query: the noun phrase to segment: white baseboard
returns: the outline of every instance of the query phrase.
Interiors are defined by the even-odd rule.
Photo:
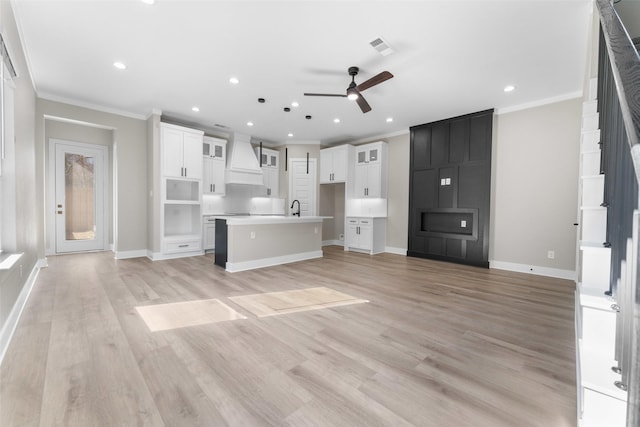
[[[334,245],[339,246],[344,246],[344,241],[342,240],[324,240],[326,241],[322,241],[322,246],[330,246]]]
[[[406,256],[407,254],[407,249],[405,248],[401,248],[385,246],[385,252],[394,254]]]
[[[523,264],[514,263],[499,261],[489,261],[489,268],[511,271],[532,274],[576,281],[577,275],[575,270],[567,270]]]
[[[144,252],[144,254],[139,256],[145,256],[153,261],[173,259],[188,257],[195,256],[199,256],[204,255],[204,250],[199,250],[201,251],[197,251],[178,253],[168,254],[159,252],[143,251],[138,252]]]
[[[260,268],[277,265],[294,262],[318,258],[322,258],[323,254],[321,250],[317,251],[314,251],[294,254],[255,260],[232,263],[227,261],[226,266],[226,271],[231,272],[236,272]]]
[[[46,259],[38,260],[29,275],[13,307],[0,332],[0,365],[1,365],[14,333],[24,308],[35,283],[38,274],[40,270],[40,265],[46,264]]]
[[[148,255],[148,251],[146,249],[144,250],[120,251],[116,251],[114,257],[116,259],[128,259],[132,258],[145,257]]]

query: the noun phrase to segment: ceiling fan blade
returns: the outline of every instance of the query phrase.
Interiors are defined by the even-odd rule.
[[[371,107],[361,94],[358,94],[358,98],[355,100],[358,105],[364,114],[370,111],[371,111]]]
[[[345,97],[348,95],[344,94],[329,94],[311,93],[304,93],[304,96],[316,96],[335,97]]]
[[[361,92],[371,87],[381,83],[394,77],[389,71],[384,71],[365,81],[357,86],[356,89]]]

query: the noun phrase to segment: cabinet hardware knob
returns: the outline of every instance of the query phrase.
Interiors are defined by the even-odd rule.
[[[64,212],[60,210],[59,211],[58,209],[57,214],[61,214]]]

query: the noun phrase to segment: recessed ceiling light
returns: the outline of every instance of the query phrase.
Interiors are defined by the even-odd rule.
[[[229,80],[230,83],[235,85],[239,83],[239,79],[235,77],[231,77]]]
[[[340,119],[338,118],[336,118],[332,121],[335,123],[340,123]]]
[[[113,63],[113,66],[121,70],[122,70],[126,69],[126,65],[122,62],[117,61]]]
[[[511,92],[515,90],[515,86],[513,85],[508,85],[506,86],[505,86],[503,90],[505,91],[503,92]]]
[[[298,107],[299,105],[300,104],[296,101],[294,101],[290,104],[294,107]]]
[[[251,126],[250,127],[254,125],[254,123],[250,121],[248,123],[247,121],[247,126]]]
[[[288,133],[288,137],[293,137],[293,133]]]
[[[155,0],[140,0],[144,3],[149,5],[153,5],[155,2]]]
[[[192,106],[192,111],[197,112],[201,111],[200,110],[199,107],[195,106],[193,108]]]
[[[393,118],[392,117],[388,117],[386,120],[386,122],[391,123],[389,122],[393,122]]]

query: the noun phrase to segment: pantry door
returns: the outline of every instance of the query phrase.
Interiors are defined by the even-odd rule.
[[[289,208],[294,200],[299,200],[300,204],[300,210],[301,216],[317,216],[316,190],[317,184],[316,159],[290,159],[289,168],[290,173],[289,192]]]
[[[61,253],[105,250],[105,212],[106,178],[108,149],[104,146],[56,140],[51,140],[50,147],[50,155],[55,156],[54,168],[55,192],[54,198],[55,234],[55,253]]]

